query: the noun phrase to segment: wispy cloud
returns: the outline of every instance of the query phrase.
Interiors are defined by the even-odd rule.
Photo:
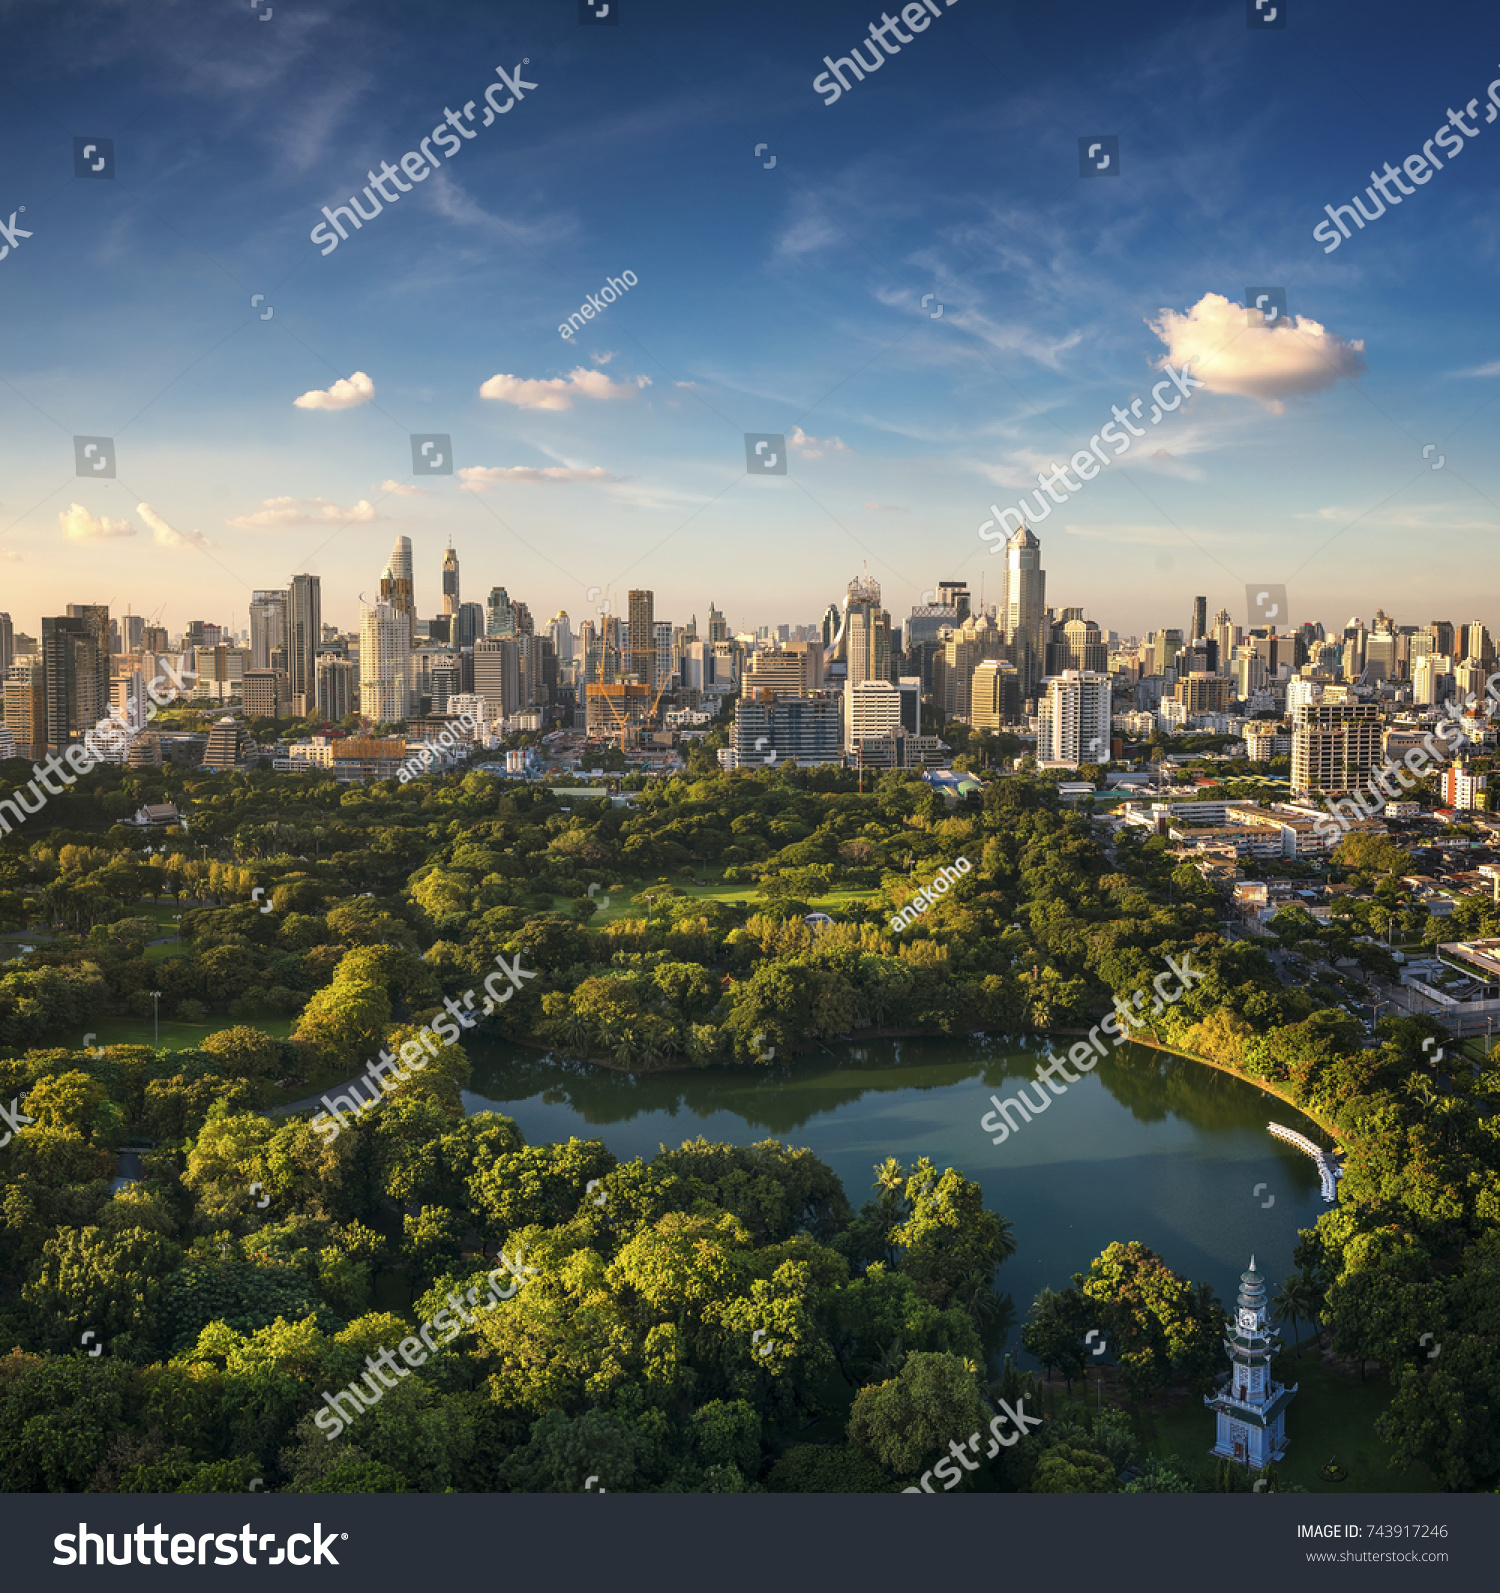
[[[825,452],[853,452],[838,436],[821,439],[806,434],[800,426],[794,426],[787,437],[788,445],[804,457],[810,459],[822,458]]]
[[[282,496],[264,500],[261,509],[250,514],[233,518],[226,523],[241,528],[318,525],[372,522],[382,518],[368,500],[361,499],[347,509],[321,497],[306,499]]]
[[[461,467],[458,473],[466,490],[481,492],[503,482],[532,483],[593,482],[597,483],[614,482],[620,479],[601,467],[582,468],[560,467],[476,467]]]
[[[152,510],[148,504],[143,502],[137,505],[137,514],[153,533],[153,539],[158,546],[179,550],[193,547],[204,548],[215,546],[210,540],[196,529],[184,532],[178,531]]]
[[[378,490],[387,495],[406,496],[430,496],[428,490],[409,482],[399,482],[393,479],[388,479],[380,482]]]

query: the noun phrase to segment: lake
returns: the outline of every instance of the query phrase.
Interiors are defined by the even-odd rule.
[[[530,1144],[576,1137],[602,1140],[622,1162],[697,1138],[747,1145],[770,1137],[808,1148],[835,1170],[855,1208],[872,1195],[873,1167],[891,1154],[910,1166],[925,1153],[940,1170],[952,1165],[983,1188],[986,1205],[1011,1220],[1018,1249],[998,1274],[998,1288],[1013,1297],[1019,1324],[1041,1286],[1062,1287],[1113,1241],[1142,1240],[1180,1274],[1209,1283],[1228,1306],[1252,1254],[1273,1287],[1292,1271],[1297,1232],[1326,1210],[1312,1159],[1268,1135],[1266,1122],[1279,1121],[1327,1148],[1328,1137],[1291,1107],[1246,1081],[1176,1056],[1135,1046],[1124,1046],[996,1147],[980,1126],[992,1092],[1007,1097],[1032,1074],[1042,1055],[1037,1042],[975,1037],[834,1044],[789,1066],[740,1066],[632,1076],[468,1040],[475,1070],[466,1110],[496,1110],[514,1119]]]

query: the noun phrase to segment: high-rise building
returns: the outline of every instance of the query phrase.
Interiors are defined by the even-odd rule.
[[[14,635],[11,617],[8,612],[0,612],[0,674],[8,672],[14,659]]]
[[[1428,630],[1433,639],[1433,649],[1435,653],[1451,656],[1455,653],[1455,629],[1451,622],[1435,620],[1429,623]]]
[[[441,580],[442,586],[442,614],[448,616],[458,615],[461,606],[459,562],[450,540],[443,559]]]
[[[43,664],[35,658],[23,657],[14,660],[6,674],[3,687],[4,721],[14,739],[17,756],[40,760],[46,756],[47,727],[45,672]]]
[[[514,615],[507,591],[503,586],[491,587],[486,604],[485,635],[489,637],[514,635],[516,630]]]
[[[412,709],[409,615],[383,601],[374,605],[362,604],[360,628],[360,712],[378,724],[405,721]]]
[[[733,732],[725,761],[729,767],[754,768],[784,762],[800,764],[839,763],[843,746],[843,717],[841,701],[835,692],[808,697],[742,697],[737,703]]]
[[[843,653],[847,674],[847,688],[851,689],[865,680],[891,681],[893,677],[890,615],[881,605],[881,589],[878,582],[866,575],[851,581],[847,589],[844,610],[844,642]]]
[[[491,720],[498,721],[509,718],[518,712],[521,704],[520,651],[517,639],[507,636],[487,636],[476,642],[473,655],[474,669],[474,691],[489,704]]]
[[[723,614],[717,610],[711,599],[709,608],[707,641],[711,644],[726,642],[728,638],[727,623]]]
[[[560,666],[570,665],[574,658],[574,640],[568,613],[560,610],[548,624],[548,633],[551,638]]]
[[[1231,695],[1231,682],[1223,676],[1205,671],[1193,671],[1175,685],[1175,697],[1184,707],[1188,715],[1193,716],[1209,713],[1222,712],[1228,708]]]
[[[85,717],[79,731],[91,729],[99,718],[107,714],[110,702],[110,682],[112,670],[111,623],[108,606],[97,604],[68,604],[66,614],[83,622],[93,643],[93,670],[80,701],[80,709]]]
[[[1059,763],[1076,767],[1081,762],[1107,762],[1111,745],[1111,683],[1107,676],[1077,671],[1068,671],[1045,682],[1045,696],[1038,701],[1037,759],[1040,764]]]
[[[360,711],[360,691],[357,666],[349,660],[333,654],[318,654],[316,662],[317,715],[326,723],[336,724],[345,717]]]
[[[970,716],[972,676],[982,661],[1006,658],[1010,650],[1002,637],[999,627],[988,616],[971,615],[969,619],[942,642],[932,668],[933,690],[943,721],[953,720],[968,721]]]
[[[1352,701],[1330,701],[1326,690],[1322,701],[1299,706],[1293,717],[1291,779],[1293,793],[1343,793],[1361,786],[1380,760],[1382,729],[1377,705]]]
[[[406,621],[408,645],[415,639],[416,611],[411,541],[406,535],[398,535],[380,579],[379,592],[381,602],[386,604]]]
[[[142,628],[141,645],[142,651],[154,655],[165,655],[168,650],[168,634],[166,628],[158,625],[147,625]]]
[[[320,576],[300,574],[293,576],[287,598],[285,643],[287,652],[288,682],[292,712],[299,716],[311,716],[317,712],[317,658],[322,642]]]
[[[654,631],[654,593],[647,589],[631,589],[628,594],[628,630],[626,670],[640,684],[656,687],[656,647]]]
[[[1233,623],[1230,615],[1226,609],[1222,608],[1214,616],[1211,635],[1217,646],[1217,666],[1220,672],[1228,675],[1231,671],[1234,650],[1238,637],[1238,628]]]
[[[461,649],[472,649],[476,642],[485,633],[485,611],[483,605],[467,601],[460,606],[452,639],[453,645]]]
[[[1450,657],[1433,652],[1416,657],[1413,664],[1413,703],[1418,706],[1434,706],[1451,697],[1453,689],[1452,676],[1453,662]]]
[[[1005,583],[1000,626],[1004,640],[1013,650],[1012,656],[1018,672],[1024,697],[1029,699],[1037,696],[1044,678],[1046,637],[1045,575],[1040,563],[1040,543],[1034,533],[1023,523],[1006,543]]]
[[[670,621],[656,621],[654,625],[655,651],[654,680],[658,687],[666,686],[670,688],[670,683],[677,672],[674,642],[674,628]]]
[[[1482,622],[1474,621],[1463,625],[1463,642],[1462,653],[1464,658],[1476,660],[1488,669],[1493,666],[1495,659],[1494,647],[1488,629]]]
[[[1193,601],[1191,629],[1188,641],[1197,642],[1208,638],[1207,601],[1206,596],[1195,596]]]
[[[250,646],[251,668],[260,670],[277,667],[275,655],[286,648],[287,590],[253,591],[250,607]]]
[[[98,635],[85,619],[77,616],[44,616],[42,622],[42,661],[45,696],[45,736],[47,748],[60,751],[94,726],[107,710],[109,670],[107,625],[103,634],[102,660]]]
[[[144,616],[127,613],[124,620],[124,646],[127,653],[135,653],[141,651],[144,628]]]
[[[1017,722],[1021,716],[1021,699],[1018,673],[1014,665],[999,659],[986,659],[977,665],[971,677],[969,723],[975,730],[997,732],[1006,726]]]
[[[1108,666],[1108,648],[1097,622],[1085,619],[1081,608],[1065,608],[1057,621],[1051,625],[1047,656],[1047,675],[1057,675],[1071,669],[1097,673],[1107,672]]]
[[[954,580],[939,582],[936,589],[936,601],[938,605],[952,606],[955,611],[957,624],[962,624],[971,614],[971,596],[966,582]]]
[[[241,685],[241,695],[244,712],[247,718],[264,718],[279,719],[287,715],[288,699],[286,671],[274,668],[244,670]]]

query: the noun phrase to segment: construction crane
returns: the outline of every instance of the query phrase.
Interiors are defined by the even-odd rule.
[[[611,696],[607,695],[603,699],[614,715],[620,729],[620,749],[622,753],[626,750],[626,745],[629,726],[629,714],[622,715]],[[654,720],[661,700],[672,678],[670,674],[658,689],[655,698],[646,718]]]

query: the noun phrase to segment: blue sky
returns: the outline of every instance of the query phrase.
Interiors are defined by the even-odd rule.
[[[653,587],[659,617],[703,620],[713,598],[736,626],[813,622],[867,561],[895,614],[955,574],[999,596],[998,564],[978,528],[1076,450],[1188,352],[1209,383],[1040,524],[1049,598],[1125,633],[1187,622],[1195,593],[1245,621],[1244,584],[1286,583],[1294,618],[1341,624],[1353,613],[1500,622],[1497,279],[1500,122],[1484,124],[1488,84],[1500,79],[1500,17],[1475,3],[1422,12],[1393,4],[1291,5],[1287,28],[1250,31],[1243,3],[1025,8],[959,0],[830,107],[811,81],[882,16],[866,1],[706,8],[622,0],[619,27],[580,26],[576,1],[429,6],[6,3],[0,220],[30,230],[0,262],[0,605],[27,631],[69,601],[243,625],[251,589],[319,572],[326,618],[351,625],[397,534],[413,538],[420,611],[438,610],[438,563],[451,534],[469,600],[502,583],[541,617],[592,612],[591,588]],[[326,257],[308,236],[316,222],[472,100],[477,124],[459,152]],[[1408,198],[1327,255],[1312,230],[1389,162],[1397,167],[1474,98],[1478,135]],[[411,478],[411,432],[450,433],[462,477]],[[786,477],[746,476],[743,432],[792,438]],[[626,269],[638,284],[567,344],[558,324]],[[1242,306],[1247,286],[1285,286],[1292,327],[1250,328]],[[117,480],[75,477],[73,435],[116,438]],[[1079,178],[1079,136],[1119,135],[1121,177]],[[115,181],[73,176],[74,137],[114,138]],[[478,128],[486,88],[526,59],[524,99]],[[358,374],[369,400],[338,409],[294,402]]]

